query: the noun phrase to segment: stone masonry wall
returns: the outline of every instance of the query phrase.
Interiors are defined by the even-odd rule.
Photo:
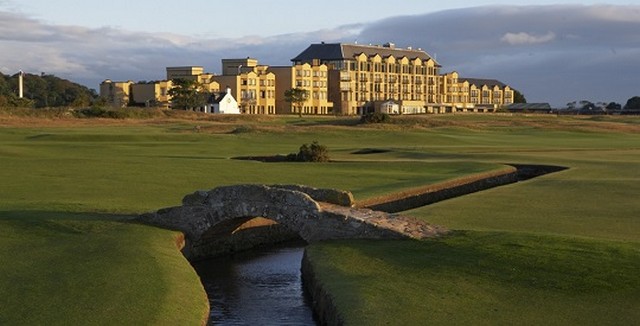
[[[352,208],[353,202],[351,194],[332,190],[322,190],[301,186],[238,185],[214,188],[208,191],[197,191],[184,197],[181,206],[162,209],[156,212],[140,215],[139,220],[149,224],[181,231],[185,234],[187,242],[182,252],[190,259],[200,259],[221,251],[216,248],[216,243],[224,247],[232,247],[236,245],[206,235],[214,233],[222,235],[232,233],[237,225],[234,220],[243,221],[251,217],[263,217],[274,221],[309,242],[333,239],[376,239],[421,238],[435,236],[445,231],[421,221],[402,216],[369,210]],[[299,190],[309,191],[315,197],[342,204],[338,205],[325,202],[318,202],[306,193]]]
[[[514,166],[497,171],[493,171],[474,175],[420,188],[414,190],[370,200],[357,204],[357,206],[390,213],[404,211],[431,204],[440,201],[507,184],[518,182],[518,171]]]

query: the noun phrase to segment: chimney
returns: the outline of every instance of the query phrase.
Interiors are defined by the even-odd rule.
[[[231,94],[231,90],[232,91],[230,87],[228,85],[226,88],[226,92],[227,94]]]
[[[23,98],[23,80],[24,72],[21,70],[20,69],[18,76],[18,81],[19,93],[18,91],[19,98]]]

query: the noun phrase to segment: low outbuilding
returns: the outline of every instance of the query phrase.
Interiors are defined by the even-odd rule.
[[[231,93],[231,88],[227,87],[225,92],[213,93],[210,98],[209,102],[206,107],[205,110],[206,113],[222,114],[239,114],[241,113],[237,102]]]

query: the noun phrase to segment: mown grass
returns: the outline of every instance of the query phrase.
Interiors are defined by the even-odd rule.
[[[487,117],[471,117],[439,118],[453,126],[438,127],[436,134],[442,146],[428,144],[423,146],[395,148],[390,152],[375,154],[382,159],[406,159],[527,163],[559,165],[570,169],[542,177],[449,200],[403,213],[458,230],[475,230],[457,232],[445,239],[421,242],[346,242],[312,245],[309,249],[309,258],[314,264],[319,280],[327,287],[346,323],[351,325],[496,324],[538,325],[543,324],[634,325],[639,318],[640,280],[636,271],[640,262],[640,203],[634,197],[640,190],[640,139],[637,128],[637,119],[602,119],[606,125],[596,126],[601,119],[562,119],[556,124],[545,117],[531,124],[517,116],[511,125],[502,126],[503,117],[491,122]],[[477,128],[460,127],[466,124]]]
[[[578,285],[565,275],[587,275],[595,257],[604,256],[611,273],[624,272],[637,261],[639,203],[631,198],[638,191],[639,129],[636,119],[606,118],[602,121],[582,118],[475,116],[445,116],[400,120],[388,125],[355,126],[350,119],[293,117],[214,119],[197,115],[135,121],[45,119],[0,117],[8,125],[0,129],[0,258],[3,262],[0,275],[3,294],[0,304],[0,324],[86,324],[125,324],[129,321],[160,324],[196,324],[204,317],[204,293],[190,267],[175,248],[176,233],[122,222],[133,214],[178,204],[184,194],[221,185],[244,183],[295,183],[352,190],[358,200],[469,174],[501,168],[503,163],[534,163],[564,165],[571,169],[541,178],[448,201],[409,213],[453,229],[484,230],[462,233],[439,242],[344,242],[313,247],[327,255],[313,260],[336,268],[319,274],[329,287],[334,281],[352,288],[371,287],[348,300],[359,300],[355,321],[381,305],[400,307],[393,313],[366,320],[374,324],[410,324],[426,315],[443,315],[454,309],[469,322],[479,323],[497,318],[494,309],[515,312],[528,306],[511,302],[531,297],[540,310],[528,309],[524,321],[571,321],[587,309],[619,313],[612,321],[623,323],[636,316],[624,307],[636,306],[638,297],[626,290],[640,283],[632,277],[625,277],[627,284],[598,287],[595,295],[571,289]],[[327,164],[263,163],[230,159],[237,156],[287,154],[315,140],[328,147],[335,162]],[[432,281],[461,295],[445,297],[444,306],[430,305]],[[518,275],[509,274],[509,265],[528,266],[531,256],[553,271],[537,275],[534,268],[523,268]],[[363,269],[392,271],[373,282],[373,276],[351,278],[349,273]],[[493,267],[486,272],[481,265],[465,262],[482,253]],[[558,289],[520,281],[541,277],[545,284],[566,284]],[[596,269],[594,285],[611,275]],[[428,262],[454,260],[448,268]],[[366,148],[382,150],[367,154],[353,154]],[[338,299],[351,291],[331,291]],[[565,249],[573,255],[548,256]],[[611,289],[618,285],[624,288],[620,293]],[[568,319],[556,319],[564,312]]]
[[[4,263],[0,269],[0,287],[3,295],[0,304],[0,324],[154,324],[179,325],[199,324],[206,315],[206,297],[196,275],[176,247],[177,233],[125,222],[134,214],[178,204],[183,196],[196,190],[237,183],[296,183],[353,190],[357,196],[367,196],[456,177],[462,174],[497,169],[501,165],[470,162],[377,162],[356,160],[326,164],[264,163],[230,159],[235,156],[272,154],[294,152],[302,144],[321,137],[336,149],[335,158],[346,157],[361,139],[342,141],[351,133],[343,130],[327,137],[315,131],[285,134],[281,132],[215,133],[195,133],[191,121],[181,121],[143,124],[139,123],[101,126],[100,122],[87,126],[85,120],[70,126],[68,120],[62,125],[40,125],[35,120],[33,125],[0,128],[0,247],[0,258]],[[287,124],[276,120],[271,124]]]
[[[513,233],[468,231],[456,233],[444,239],[428,241],[349,241],[309,246],[306,253],[314,265],[314,269],[337,305],[346,325],[552,325],[634,325],[640,317],[640,292],[638,288],[640,281],[640,243],[631,244]]]
[[[17,219],[0,219],[0,256],[3,262],[0,266],[0,287],[2,291],[0,298],[0,325],[85,325],[200,324],[209,308],[197,275],[177,249],[177,233],[106,219],[98,219],[90,216],[83,219],[47,219],[28,217]]]

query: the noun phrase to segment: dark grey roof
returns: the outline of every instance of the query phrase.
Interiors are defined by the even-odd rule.
[[[297,56],[290,60],[294,62],[309,62],[314,59],[318,59],[323,62],[341,60],[353,60],[355,56],[363,53],[368,56],[374,56],[377,54],[383,57],[393,56],[397,58],[406,57],[410,59],[420,58],[421,60],[425,61],[433,58],[423,50],[405,49],[379,45],[364,45],[336,43],[322,43],[318,44],[312,44]]]
[[[457,81],[462,82],[467,81],[469,84],[479,86],[488,85],[486,86],[492,87],[497,85],[501,88],[503,88],[507,85],[497,80],[493,79],[470,78],[464,78],[460,77]]]
[[[225,92],[215,92],[211,94],[209,101],[209,103],[214,104],[220,103],[227,94],[226,90]]]

